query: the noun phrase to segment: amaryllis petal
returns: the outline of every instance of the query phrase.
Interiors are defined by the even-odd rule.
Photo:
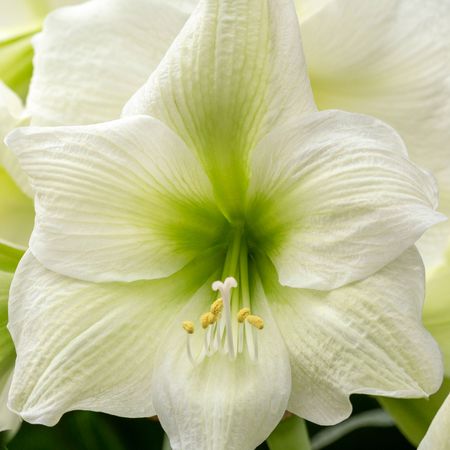
[[[168,330],[170,322],[209,277],[216,258],[211,256],[192,265],[170,278],[153,282],[119,283],[93,283],[73,280],[47,270],[28,252],[21,262],[14,279],[10,301],[10,330],[16,346],[18,356],[10,393],[10,408],[30,422],[54,425],[65,411],[76,409],[98,410],[128,417],[142,417],[154,415],[152,377],[155,356]]]
[[[133,117],[97,125],[54,128],[21,128],[8,136],[8,144],[18,155],[21,165],[27,172],[36,195],[36,224],[30,244],[33,254],[48,268],[65,275],[92,281],[130,281],[163,277],[174,273],[221,237],[221,225],[224,221],[214,204],[211,187],[198,162],[182,141],[163,123],[148,117]]]
[[[294,6],[290,0],[202,0],[155,72],[125,107],[125,115],[148,114],[161,120],[170,126],[199,157],[215,190],[216,199],[224,213],[232,221],[242,212],[242,205],[238,205],[238,199],[245,191],[248,179],[247,170],[247,157],[250,150],[267,132],[293,115],[301,115],[315,110],[302,52],[298,24],[295,19]]]
[[[297,120],[267,136],[252,153],[252,176],[249,195],[249,213],[258,240],[271,258],[278,271],[281,283],[293,287],[332,289],[372,274],[397,257],[413,244],[431,225],[442,221],[446,218],[433,210],[437,205],[437,191],[434,179],[408,160],[403,143],[394,130],[381,122],[367,116],[328,110]],[[258,230],[265,230],[266,234],[258,236]]]
[[[57,10],[47,18],[42,33],[35,41],[34,75],[27,104],[34,125],[53,125],[86,124],[115,119],[119,117],[121,109],[130,96],[145,82],[149,75],[157,66],[165,52],[188,17],[187,3],[178,5],[177,1],[141,0],[94,0],[83,4]]]
[[[420,325],[424,286],[424,273],[417,250],[413,248],[389,265],[365,280],[328,292],[278,287],[270,275],[266,276],[266,294],[276,320],[290,353],[293,382],[292,393],[288,409],[306,419],[325,425],[336,423],[351,415],[350,393],[360,393],[398,397],[425,397],[438,389],[442,381],[442,358],[439,348],[428,332]]]

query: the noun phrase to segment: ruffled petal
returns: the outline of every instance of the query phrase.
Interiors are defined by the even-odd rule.
[[[121,283],[92,283],[74,280],[47,270],[28,252],[21,261],[12,285],[10,299],[9,328],[17,350],[17,359],[9,399],[9,407],[29,422],[53,426],[66,411],[77,409],[100,411],[127,417],[146,417],[154,415],[152,373],[157,350],[177,313],[205,282],[219,262],[211,256],[200,260],[168,279],[151,282]]]
[[[391,127],[371,117],[336,111],[318,113],[279,129],[267,137],[253,152],[248,216],[256,241],[270,256],[278,271],[281,283],[289,286],[319,289],[331,289],[367,277],[397,257],[418,240],[425,230],[446,218],[434,210],[437,206],[437,189],[434,179],[409,161],[402,141]]]
[[[298,415],[321,425],[331,425],[343,420],[350,415],[352,407],[348,397],[353,393],[412,398],[424,397],[437,391],[442,381],[442,356],[436,343],[421,324],[421,314],[424,291],[424,271],[418,252],[413,247],[395,261],[367,279],[329,292],[287,288],[278,286],[275,274],[263,265],[261,270],[268,299],[276,321],[290,353],[293,389],[288,409]]]

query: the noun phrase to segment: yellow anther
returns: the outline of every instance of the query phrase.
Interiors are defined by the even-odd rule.
[[[212,304],[210,308],[210,312],[215,316],[217,316],[222,312],[223,308],[224,307],[222,298],[220,298],[215,301]]]
[[[214,313],[208,312],[203,314],[202,314],[200,318],[200,322],[203,329],[205,329],[209,326],[213,324],[217,321],[218,317],[213,314]]]
[[[182,324],[184,330],[189,334],[193,334],[194,332],[194,324],[190,321],[184,321]]]
[[[237,319],[239,323],[243,323],[246,319],[251,313],[250,309],[248,308],[244,308],[240,310],[237,315]]]
[[[212,314],[208,312],[203,314],[202,314],[200,318],[201,325],[203,329],[206,329],[210,324],[210,320],[209,315]]]
[[[246,319],[250,324],[260,330],[262,330],[264,327],[264,322],[262,318],[258,316],[254,315],[248,315]]]
[[[208,316],[209,324],[212,325],[217,322],[217,321],[219,317],[220,316],[215,315],[212,313],[208,313]]]

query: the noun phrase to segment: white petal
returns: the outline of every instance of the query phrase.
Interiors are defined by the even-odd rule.
[[[328,292],[279,287],[274,275],[269,273],[264,278],[266,293],[275,318],[291,356],[291,366],[293,381],[293,390],[288,409],[299,416],[322,425],[334,424],[348,417],[352,411],[349,396],[353,393],[360,393],[393,397],[425,397],[438,389],[442,381],[442,358],[437,345],[421,324],[421,312],[424,293],[424,275],[419,253],[413,248],[377,273],[363,281]]]
[[[153,282],[119,283],[89,283],[67,278],[47,270],[28,252],[21,261],[11,288],[9,326],[17,351],[17,360],[10,393],[9,407],[31,423],[54,425],[66,411],[77,409],[100,411],[127,417],[148,417],[155,414],[152,402],[152,374],[155,354],[173,320],[174,315],[207,279],[218,261],[212,258],[202,260],[170,278]]]
[[[133,117],[98,125],[54,128],[48,127],[38,128],[30,127],[17,130],[10,135],[7,141],[17,154],[24,169],[28,174],[36,194],[36,224],[30,243],[34,255],[48,268],[64,275],[94,281],[130,281],[163,277],[174,273],[199,253],[222,239],[223,219],[215,207],[209,183],[200,166],[183,142],[165,125],[149,117]]]
[[[433,210],[437,204],[437,192],[433,178],[412,164],[405,156],[403,143],[391,128],[370,117],[335,111],[328,111],[315,114],[271,134],[254,151],[252,163],[252,179],[250,189],[250,211],[256,236],[260,228],[266,235],[258,237],[278,270],[281,283],[294,287],[329,289],[366,277],[397,257],[417,240],[428,227],[446,218]]]
[[[169,436],[172,450],[252,450],[265,440],[281,419],[286,409],[291,389],[289,358],[279,332],[264,301],[260,301],[258,313],[265,318],[265,328],[258,333],[259,359],[253,363],[247,354],[242,354],[233,362],[225,354],[217,353],[194,367],[188,358],[185,344],[186,334],[179,325],[171,334],[158,359],[158,363],[155,367],[153,404],[163,427]],[[192,309],[188,310],[194,317],[205,311]],[[186,310],[185,317],[189,316]]]
[[[448,450],[450,441],[450,397],[449,395],[435,417],[427,433],[417,449],[419,450]]]
[[[214,187],[218,203],[230,218],[241,212],[242,206],[239,202],[246,189],[247,177],[247,154],[268,131],[294,114],[298,115],[315,110],[303,56],[296,14],[291,0],[202,0],[155,72],[124,108],[125,115],[148,114],[161,120],[173,128],[198,155]]]
[[[179,7],[175,1],[141,0],[95,0],[79,5],[58,10],[51,14],[46,20],[43,32],[35,42],[34,74],[27,105],[34,125],[87,124],[119,118],[121,109],[130,96],[142,85],[155,68],[188,17],[186,4]]]
[[[369,114],[385,121],[400,132],[414,161],[433,171],[448,165],[450,158],[450,58],[450,2],[438,0],[332,0],[307,20],[303,20],[301,26],[306,58],[316,101],[320,109],[334,108]]]

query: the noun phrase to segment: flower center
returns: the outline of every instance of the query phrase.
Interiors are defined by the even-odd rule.
[[[188,357],[194,365],[201,363],[205,357],[209,357],[218,352],[229,355],[230,360],[235,360],[238,354],[242,353],[247,350],[252,360],[258,359],[257,330],[262,330],[264,327],[264,322],[262,318],[252,314],[249,307],[245,307],[239,310],[233,318],[231,311],[232,289],[237,287],[237,281],[232,277],[228,277],[223,282],[219,281],[215,281],[212,285],[212,289],[219,292],[221,296],[211,304],[209,311],[202,314],[199,320],[204,333],[203,345],[200,352],[197,356],[193,355],[191,338],[195,330],[194,322],[188,321],[183,322],[183,327],[187,334],[187,342],[186,346]]]

